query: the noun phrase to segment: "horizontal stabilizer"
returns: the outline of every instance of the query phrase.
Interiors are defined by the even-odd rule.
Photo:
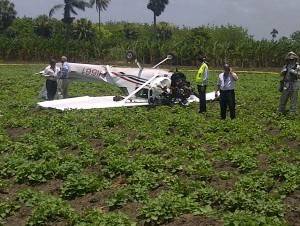
[[[217,99],[215,96],[215,92],[209,92],[211,93],[206,93],[206,101],[213,101]],[[191,95],[188,100],[188,102],[192,103],[193,102],[199,102],[199,98],[194,95]],[[218,91],[218,95],[219,97],[219,93]]]
[[[212,101],[216,100],[215,93],[216,92],[209,92],[211,93],[206,93],[206,100],[208,101]],[[218,93],[218,97],[220,95],[219,91]]]

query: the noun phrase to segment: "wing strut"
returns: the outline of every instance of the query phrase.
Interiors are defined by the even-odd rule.
[[[158,74],[156,74],[148,80],[142,85],[137,89],[128,95],[124,100],[125,103],[132,97],[146,86],[152,82],[152,81],[158,77]]]

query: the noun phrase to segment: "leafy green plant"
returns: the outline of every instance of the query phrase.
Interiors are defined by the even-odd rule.
[[[227,171],[220,171],[218,174],[219,177],[223,180],[227,180],[231,178],[232,178],[232,173],[231,173]]]
[[[226,160],[228,160],[230,161],[235,165],[243,172],[248,172],[256,168],[258,163],[257,164],[257,160],[253,157],[255,157],[255,152],[254,154],[251,150],[245,149],[232,149],[234,150],[230,150],[226,155]]]
[[[48,160],[58,155],[59,153],[59,148],[53,142],[53,141],[47,138],[40,135],[33,135],[31,134],[26,136],[20,141],[22,142],[16,142],[12,148],[13,148],[14,152],[24,156],[25,158],[29,160],[36,161],[42,159]]]
[[[7,201],[2,202],[1,200],[0,205],[0,224],[4,223],[5,219],[6,218],[12,214],[20,208],[20,207],[21,206],[16,203],[8,201]]]
[[[275,178],[281,181],[284,180],[291,180],[293,179],[298,175],[299,169],[296,165],[283,162],[279,162],[275,164],[274,165],[269,171],[269,174]]]
[[[82,172],[83,168],[82,164],[79,159],[72,156],[67,156],[63,158],[58,160],[54,160],[53,159],[52,164],[55,169],[55,176],[58,178],[66,178],[68,175],[73,174],[78,174]]]
[[[5,181],[1,179],[0,180],[0,193],[4,191],[4,190],[8,188],[8,183]]]
[[[273,187],[275,183],[276,182],[265,174],[263,175],[247,175],[241,178],[235,185],[236,189],[238,190],[242,190],[248,192],[264,191],[269,192]]]
[[[268,172],[273,178],[278,180],[283,183],[282,184],[278,189],[279,193],[283,194],[287,194],[291,193],[296,190],[299,186],[300,182],[300,171],[299,167],[293,164],[289,164],[284,162],[278,162],[271,167]]]
[[[2,160],[0,160],[1,164],[0,165],[0,177],[3,178],[9,178],[15,175],[18,167],[21,165],[26,163],[27,161],[22,156],[15,154],[11,154],[13,155],[4,156]]]
[[[72,209],[66,204],[61,201],[62,200],[48,199],[44,199],[46,200],[41,200],[41,201],[38,206],[34,208],[32,214],[27,223],[27,225],[33,226],[34,225],[47,225],[48,222],[54,222],[58,220],[65,219],[69,221],[72,221],[76,216]]]
[[[109,198],[107,202],[108,206],[112,209],[117,208],[119,208],[126,204],[126,203],[132,199],[130,189],[126,188],[122,188],[117,191]]]
[[[164,161],[160,156],[152,154],[141,154],[137,155],[136,156],[135,164],[140,167],[146,170],[152,171],[157,173],[162,172],[165,167]]]
[[[124,156],[120,155],[119,156],[115,156],[109,157],[106,161],[106,165],[104,169],[104,173],[110,177],[112,178],[123,174],[128,175],[132,174],[134,172],[133,167],[134,169],[134,165],[133,161],[128,158],[128,156]]]
[[[250,212],[263,214],[268,216],[281,217],[283,216],[283,205],[280,199],[269,196],[267,193],[258,191],[254,193],[252,193],[241,191],[231,191],[226,194],[225,195],[224,206],[225,210],[229,210],[229,211],[233,212],[237,210],[241,210],[250,211]]]
[[[128,219],[128,217],[121,213],[103,213],[97,210],[92,210],[86,213],[85,213],[83,217],[75,223],[75,226],[93,226],[91,225],[98,226],[110,226],[114,225],[123,226],[135,226],[136,224],[132,222]]]
[[[88,193],[99,191],[108,187],[109,186],[109,182],[103,178],[97,176],[91,175],[69,175],[66,179],[61,189],[61,196],[66,199],[73,199],[73,198],[82,196]]]
[[[237,211],[233,213],[226,214],[224,218],[224,225],[227,226],[243,226],[250,225],[256,226],[275,225],[280,225],[282,226],[287,225],[277,217],[269,217],[264,215],[254,214],[250,212],[244,211]]]
[[[192,161],[188,163],[185,170],[188,175],[193,175],[197,177],[198,178],[204,179],[204,180],[208,179],[212,176],[213,172],[212,167],[209,161],[202,159],[203,160]]]
[[[4,153],[10,150],[10,148],[13,143],[14,142],[9,141],[8,137],[3,134],[2,135],[0,131],[0,154]],[[1,110],[0,113],[1,115]]]
[[[195,192],[195,194],[194,194],[198,202],[203,205],[208,205],[215,206],[219,205],[223,202],[225,194],[222,194],[224,193],[218,191],[212,187],[208,186],[204,186]]]
[[[155,173],[151,171],[142,169],[135,172],[135,173],[128,178],[128,183],[132,184],[133,185],[140,185],[149,189],[153,189],[159,186],[160,181],[163,179],[164,175],[159,173]]]
[[[28,206],[33,207],[33,210],[31,215],[26,224],[31,226],[40,225],[46,225],[51,222],[55,222],[55,221],[64,219],[68,222],[71,222],[77,219],[77,216],[73,209],[66,203],[62,199],[29,190],[23,190],[18,195],[18,199],[24,203]]]
[[[162,193],[159,197],[146,203],[141,210],[139,217],[145,220],[146,222],[154,224],[161,224],[169,221],[172,219],[185,213],[191,213],[195,212],[197,213],[202,212],[204,208],[202,210],[194,199],[190,197],[183,197],[182,195],[171,192],[165,192],[167,193]]]
[[[24,164],[17,167],[16,176],[16,181],[19,183],[30,183],[32,184],[37,183],[41,183],[45,182],[49,179],[52,179],[55,175],[55,171],[56,170],[51,167],[52,165],[48,163],[50,162],[41,161],[39,162],[32,162],[24,163]]]

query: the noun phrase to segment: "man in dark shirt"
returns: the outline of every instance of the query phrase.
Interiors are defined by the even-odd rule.
[[[57,82],[58,74],[60,70],[57,66],[56,68],[56,61],[53,59],[51,59],[50,64],[49,66],[45,68],[44,72],[46,79],[47,101],[48,100],[54,100],[57,90]]]

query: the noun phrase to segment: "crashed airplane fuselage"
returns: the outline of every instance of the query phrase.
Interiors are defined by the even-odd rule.
[[[130,94],[154,76],[160,77],[171,78],[172,73],[165,70],[160,69],[146,68],[130,68],[114,67],[107,65],[95,65],[87,64],[69,63],[70,71],[68,77],[69,80],[93,81],[97,81],[109,83],[118,87]]]
[[[95,97],[87,97],[89,96],[49,101],[39,102],[38,105],[44,108],[53,108],[62,110],[73,109],[111,108],[116,107],[140,106],[149,105],[149,97],[153,94],[159,95],[159,93],[171,88],[171,80],[173,73],[166,70],[156,68],[171,57],[168,56],[167,58],[152,68],[142,68],[137,61],[138,68],[115,67],[107,65],[97,65],[73,63],[69,63],[69,67],[68,80],[93,81],[98,81],[108,83],[116,86],[122,89],[127,94],[117,102],[115,96]],[[198,101],[198,98],[193,95],[189,95],[188,102]],[[207,100],[214,100],[214,93],[209,93],[207,96]],[[39,73],[47,77],[43,71]]]

